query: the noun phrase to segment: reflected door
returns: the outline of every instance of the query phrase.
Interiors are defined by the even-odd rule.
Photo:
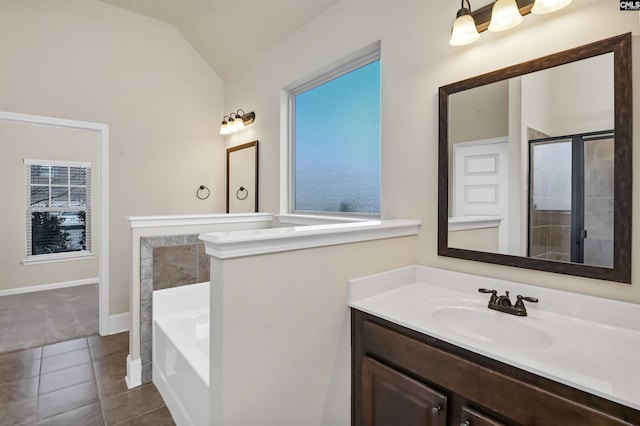
[[[452,213],[453,217],[472,216],[494,216],[502,219],[498,232],[499,244],[498,249],[500,253],[506,253],[508,241],[508,143],[505,138],[483,141],[458,143],[453,146],[453,186]]]

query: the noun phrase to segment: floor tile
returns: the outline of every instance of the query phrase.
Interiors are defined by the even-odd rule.
[[[118,354],[103,358],[97,361],[93,362],[95,374],[97,379],[100,380],[107,378],[125,377],[126,373],[126,354]]]
[[[81,349],[88,347],[87,338],[80,338],[78,339],[70,340],[46,346],[43,347],[42,354],[43,357],[48,357],[56,355]]]
[[[51,417],[70,411],[77,409],[90,404],[98,400],[96,384],[93,381],[69,387],[39,396],[37,411],[39,421]]]
[[[105,400],[111,398],[115,396],[129,391],[125,381],[124,375],[120,375],[116,377],[106,377],[102,379],[97,381],[98,392],[101,400]]]
[[[116,426],[175,426],[175,423],[169,411],[165,406],[161,408],[132,419],[119,424]]]
[[[38,348],[0,353],[0,426],[78,426],[131,425],[176,426],[170,414],[153,383],[130,390],[126,387],[125,381],[129,334],[125,333],[102,337],[97,335]]]
[[[92,364],[84,364],[60,370],[45,374],[42,374],[40,378],[39,395],[41,395],[68,387],[94,380],[94,373]]]
[[[18,359],[14,359],[10,360],[7,360],[0,363],[0,384],[6,384],[19,381],[38,376],[40,372],[40,367],[41,361],[38,359],[30,360],[26,361]]]
[[[130,391],[106,400],[102,401],[105,421],[108,426],[114,425],[162,407],[164,403],[159,393],[154,385],[150,384],[135,388]]]
[[[0,426],[34,425],[36,420],[36,398],[29,399],[20,401],[3,406],[0,410]]]
[[[0,412],[4,405],[35,397],[37,396],[39,380],[38,376],[28,379],[4,385],[0,385]]]
[[[104,342],[99,344],[95,344],[90,347],[91,356],[93,361],[94,361],[110,356],[118,354],[124,354],[125,358],[129,351],[129,339],[121,339],[119,340],[113,340],[109,342]]]
[[[44,374],[87,363],[91,363],[90,353],[88,348],[60,354],[49,357],[42,358],[42,374]]]
[[[37,423],[38,426],[104,426],[104,421],[100,404],[98,401],[82,407],[47,419],[42,420]]]
[[[100,397],[102,400],[110,398],[128,391],[125,380],[126,372],[126,353],[121,353],[105,357],[93,363],[95,373]]]
[[[115,334],[106,336],[94,335],[88,337],[88,342],[90,347],[99,345],[112,343],[118,341],[129,340],[129,332],[122,332]]]

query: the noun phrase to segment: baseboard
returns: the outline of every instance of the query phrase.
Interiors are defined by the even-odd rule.
[[[130,315],[129,311],[124,313],[116,314],[109,316],[109,326],[108,330],[110,335],[122,332],[129,331],[130,325]]]
[[[0,297],[34,292],[52,290],[65,288],[85,285],[94,284],[98,284],[100,280],[97,276],[96,278],[91,278],[78,280],[54,283],[30,286],[26,287],[9,289],[4,290],[0,290]]]
[[[125,380],[128,389],[129,389],[142,385],[142,368],[141,359],[132,360],[130,353],[127,357],[126,362],[127,374]]]

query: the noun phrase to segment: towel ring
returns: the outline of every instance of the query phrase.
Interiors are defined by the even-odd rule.
[[[245,200],[248,196],[249,194],[247,189],[242,186],[237,190],[236,194],[236,198],[240,200]]]
[[[209,188],[203,185],[200,185],[196,192],[197,199],[204,200],[210,197],[210,192]]]

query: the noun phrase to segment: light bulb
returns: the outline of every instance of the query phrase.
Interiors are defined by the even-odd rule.
[[[451,38],[449,44],[453,46],[460,46],[472,43],[479,38],[475,22],[468,9],[462,8],[458,13],[452,29]]]
[[[244,129],[245,126],[243,120],[241,116],[237,116],[235,120],[234,121],[234,128],[235,130],[239,130]]]
[[[531,10],[531,14],[538,14],[536,15],[551,13],[561,9],[569,5],[572,0],[536,0]]]
[[[523,18],[519,11],[518,7],[515,0],[497,0],[492,9],[491,21],[488,30],[494,32],[504,31],[512,28],[520,24],[523,20]]]
[[[219,134],[224,135],[229,134],[228,130],[227,126],[228,127],[227,121],[223,120],[221,124]]]

